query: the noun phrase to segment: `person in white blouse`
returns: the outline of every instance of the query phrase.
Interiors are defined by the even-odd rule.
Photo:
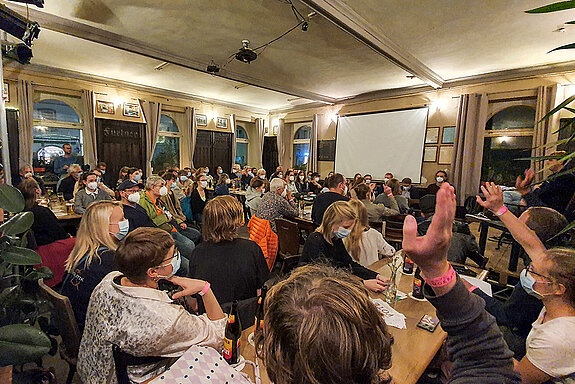
[[[166,358],[154,364],[129,368],[128,374],[133,382],[142,382],[163,372],[192,345],[207,346],[220,350],[223,344],[227,318],[210,288],[210,284],[205,281],[173,276],[179,267],[180,256],[169,233],[157,228],[142,228],[131,231],[116,251],[115,262],[119,271],[110,272],[94,290],[91,296],[78,358],[78,373],[84,384],[116,383],[112,350],[112,345],[116,345],[124,352],[137,356],[157,356]],[[188,312],[177,300],[193,294],[201,294],[207,314],[197,316]],[[166,280],[184,289],[171,295],[158,289],[158,281]]]
[[[386,256],[392,256],[396,251],[392,246],[387,243],[383,237],[382,233],[374,229],[369,226],[367,210],[362,202],[353,198],[349,203],[356,212],[358,218],[349,236],[344,239],[344,244],[348,252],[354,260],[367,267],[380,259],[379,255]]]

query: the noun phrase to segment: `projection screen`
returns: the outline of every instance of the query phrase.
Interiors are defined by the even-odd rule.
[[[376,179],[382,180],[386,172],[390,172],[400,180],[405,177],[411,178],[414,184],[420,182],[425,137],[428,112],[428,107],[414,109],[350,116],[342,116],[338,118],[336,145],[335,171],[349,178],[353,177],[355,173],[370,174]]]

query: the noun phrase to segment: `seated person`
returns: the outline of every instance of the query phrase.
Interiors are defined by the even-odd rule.
[[[217,196],[221,196],[228,195],[230,194],[229,189],[229,185],[231,184],[231,180],[229,176],[225,173],[221,173],[220,175],[217,183],[214,190],[214,195]]]
[[[374,182],[371,174],[367,174],[365,175],[364,176],[364,183],[369,187],[372,194],[372,200],[374,199],[376,194],[380,194],[375,192],[377,192],[377,183]]]
[[[269,270],[261,248],[251,240],[239,238],[237,231],[242,226],[243,218],[243,208],[237,199],[231,196],[220,196],[209,201],[204,210],[202,231],[203,241],[195,249],[190,260],[190,270],[189,277],[209,281],[212,289],[218,301],[223,305],[227,303],[231,304],[235,300],[240,301],[257,297],[260,289],[268,278]],[[253,323],[253,316],[250,323]]]
[[[119,242],[128,232],[128,223],[124,217],[121,203],[112,201],[99,201],[89,206],[83,216],[78,230],[75,245],[65,264],[67,274],[63,283],[61,293],[69,298],[80,330],[83,330],[90,297],[94,289],[106,275],[115,269],[113,262],[114,253],[118,246]]]
[[[319,173],[315,172],[313,172],[310,179],[309,180],[309,189],[310,193],[318,195],[323,188],[323,186],[321,182],[321,177]]]
[[[129,179],[128,174],[130,170],[130,167],[125,166],[120,169],[118,179],[116,185],[116,187],[126,180]]]
[[[349,203],[345,201],[336,201],[326,211],[321,224],[315,231],[309,235],[305,243],[300,261],[300,265],[319,262],[327,262],[338,268],[351,269],[352,273],[362,279],[366,287],[375,292],[382,292],[387,286],[387,282],[376,272],[364,267],[357,262],[353,260],[346,249],[342,240],[350,234],[358,219],[355,211]]]
[[[419,194],[417,190],[417,188],[412,185],[412,180],[409,178],[403,178],[400,184],[402,192],[402,196],[406,197],[408,200],[411,199],[417,199],[419,198]]]
[[[252,172],[252,168],[246,165],[243,170],[241,174],[241,189],[244,190],[250,185],[250,183],[254,176],[254,173]]]
[[[161,177],[166,181],[169,192],[168,196],[169,195],[174,196],[178,203],[186,197],[186,196],[180,187],[179,183],[179,179],[178,172],[165,172]]]
[[[401,214],[407,214],[409,207],[407,198],[401,195],[401,190],[399,182],[397,179],[390,179],[384,186],[384,193],[380,193],[375,200],[375,204],[382,204],[388,208],[394,209],[398,210]],[[387,186],[389,190],[385,188]]]
[[[127,174],[128,179],[135,182],[140,182],[142,179],[142,173],[140,169],[138,168],[133,167],[131,168],[130,168]]]
[[[65,201],[70,201],[74,199],[75,186],[80,177],[80,175],[82,172],[80,165],[76,164],[71,164],[67,169],[68,176],[64,177],[59,183],[57,190],[58,193],[62,193]]]
[[[330,191],[324,192],[317,196],[312,207],[312,212],[311,216],[314,223],[318,225],[322,222],[324,213],[333,202],[340,201],[349,201],[349,197],[346,196],[348,191],[347,182],[344,176],[338,173],[333,174],[326,179],[325,185]]]
[[[92,172],[82,173],[81,180],[79,189],[74,198],[74,212],[78,214],[83,214],[88,206],[95,201],[108,200],[112,200],[109,194],[103,190],[99,188],[96,175]]]
[[[109,273],[93,291],[86,318],[86,324],[82,338],[78,358],[78,373],[83,383],[88,384],[116,383],[111,345],[118,345],[124,352],[137,356],[163,356],[167,358],[155,364],[134,367],[128,371],[131,381],[140,382],[158,375],[164,371],[191,346],[195,345],[212,347],[218,350],[222,349],[226,323],[226,317],[206,281],[173,276],[179,267],[180,257],[174,245],[174,241],[166,232],[156,228],[139,228],[127,235],[116,251],[114,258],[118,271]],[[173,301],[179,298],[200,293],[207,314],[197,316],[190,313],[181,305]],[[162,278],[184,289],[171,297],[164,291],[158,290],[158,282]]]
[[[107,185],[103,180],[103,176],[106,174],[102,174],[101,170],[95,169],[92,171],[97,177],[98,188],[102,189],[103,190],[110,195],[111,198],[115,198],[115,194],[113,190],[108,187]]]
[[[273,232],[276,232],[276,228],[275,219],[280,218],[288,218],[298,216],[299,212],[298,206],[291,194],[287,189],[286,183],[283,179],[275,178],[270,183],[270,191],[264,194],[255,215],[257,218],[269,221]]]
[[[14,187],[18,187],[20,183],[24,180],[29,179],[34,179],[38,184],[43,195],[46,194],[46,189],[43,180],[39,177],[35,175],[33,170],[31,166],[25,165],[19,169],[19,173],[12,176],[12,184]]]
[[[190,200],[190,205],[193,216],[194,221],[198,223],[202,223],[203,219],[203,212],[208,199],[206,192],[206,189],[208,185],[207,177],[203,174],[198,177],[197,181],[193,184],[192,189]]]
[[[17,186],[22,193],[25,202],[24,211],[32,212],[34,219],[31,229],[35,242],[28,242],[28,247],[33,249],[42,257],[42,265],[50,268],[53,273],[53,278],[45,282],[48,286],[53,287],[60,283],[64,274],[64,262],[68,257],[75,243],[75,239],[71,237],[62,227],[56,216],[49,208],[38,205],[37,200],[41,194],[41,189],[35,179],[31,178],[26,178]]]
[[[468,224],[454,221],[453,226],[453,236],[448,251],[448,261],[465,265],[467,258],[472,258],[472,255],[480,253],[479,247],[474,236],[471,233]],[[420,207],[423,220],[418,225],[418,233],[420,237],[426,234],[433,220],[436,204],[436,196],[429,194],[424,196],[420,200]]]
[[[352,229],[351,233],[343,241],[347,251],[355,261],[360,263],[363,266],[368,267],[372,264],[377,261],[383,256],[393,256],[395,252],[395,248],[388,244],[383,237],[381,231],[371,228],[369,224],[367,211],[365,205],[359,200],[353,199],[348,202],[356,212],[358,219]]]
[[[389,201],[391,208],[389,208],[382,204],[375,204],[370,200],[372,193],[369,187],[365,184],[361,184],[355,188],[355,192],[359,199],[364,205],[367,211],[368,218],[368,222],[375,223],[380,223],[387,217],[395,216],[399,214],[399,210],[397,203],[395,199],[390,198]],[[389,187],[385,186],[387,193],[391,194],[391,190]]]
[[[448,178],[447,172],[442,170],[436,171],[434,183],[428,185],[426,192],[426,194],[430,194],[435,195],[438,191],[443,183],[449,181]]]
[[[166,172],[162,177],[165,181],[168,192],[166,195],[160,197],[160,199],[163,204],[171,214],[178,224],[184,229],[188,226],[186,222],[187,218],[183,212],[178,194],[177,195],[176,190],[181,194],[182,198],[185,197],[177,185],[178,178],[174,174],[170,172]]]
[[[296,269],[290,277],[271,288],[266,297],[265,314],[265,327],[255,335],[255,348],[264,364],[269,377],[275,384],[306,383],[329,384],[336,383],[388,383],[393,380],[386,371],[392,367],[392,340],[384,320],[369,298],[367,290],[359,282],[343,272],[323,266],[311,265]],[[438,215],[426,238],[416,238],[417,226],[412,216],[406,219],[408,225],[404,230],[404,246],[410,258],[419,265],[428,284],[441,279],[448,282],[431,288],[427,283],[423,289],[426,297],[436,309],[443,328],[447,333],[447,352],[455,361],[451,383],[518,384],[522,379],[513,370],[512,358],[492,317],[484,310],[482,301],[468,292],[456,274],[452,273],[446,257],[452,223],[455,213],[455,196],[446,184],[439,194]]]
[[[262,197],[265,191],[265,181],[259,178],[253,178],[246,192],[246,200],[245,204],[249,211],[252,216],[257,210],[262,200]]]
[[[129,221],[129,232],[130,232],[139,227],[157,227],[148,215],[146,210],[138,204],[141,198],[140,191],[144,190],[144,185],[127,179],[120,184],[117,189],[119,193],[124,213],[124,217]]]
[[[297,194],[299,192],[296,185],[296,178],[295,173],[293,170],[289,170],[286,172],[286,176],[285,178],[287,190],[293,195]]]
[[[193,183],[193,182],[192,178],[188,176],[188,173],[192,174],[191,173],[184,169],[183,169],[178,172],[178,180],[177,185],[179,189],[180,189],[184,196],[179,200],[182,201],[185,196],[189,196],[191,194],[191,190]]]

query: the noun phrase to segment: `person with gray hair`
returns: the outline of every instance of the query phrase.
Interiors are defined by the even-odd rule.
[[[75,193],[75,187],[79,179],[82,172],[82,167],[78,164],[72,164],[67,168],[68,176],[62,179],[59,183],[57,190],[58,193],[63,193],[65,200],[73,200]]]
[[[182,265],[187,272],[187,265],[196,244],[199,243],[201,235],[197,230],[178,223],[160,199],[160,197],[168,195],[168,191],[165,180],[156,175],[152,175],[146,180],[145,191],[140,192],[140,198],[138,204],[144,209],[154,225],[170,233],[176,244],[177,248],[186,259],[185,262],[186,266]]]
[[[289,218],[298,216],[299,212],[297,204],[291,194],[287,189],[286,183],[283,179],[275,178],[270,183],[270,190],[264,194],[264,195],[255,214],[258,218],[270,221],[270,224],[273,231],[276,232],[275,218]]]
[[[35,175],[33,169],[30,165],[26,164],[19,168],[19,173],[12,176],[12,186],[17,187],[23,181],[27,179],[34,179],[38,184],[43,194],[47,193],[45,187],[43,180],[39,177]]]

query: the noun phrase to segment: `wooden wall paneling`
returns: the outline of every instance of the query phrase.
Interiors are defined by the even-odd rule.
[[[229,173],[231,171],[232,163],[232,134],[230,133],[217,132],[213,132],[214,138],[213,142],[212,163],[212,167],[210,168],[215,170],[217,166],[221,166],[225,173]]]

